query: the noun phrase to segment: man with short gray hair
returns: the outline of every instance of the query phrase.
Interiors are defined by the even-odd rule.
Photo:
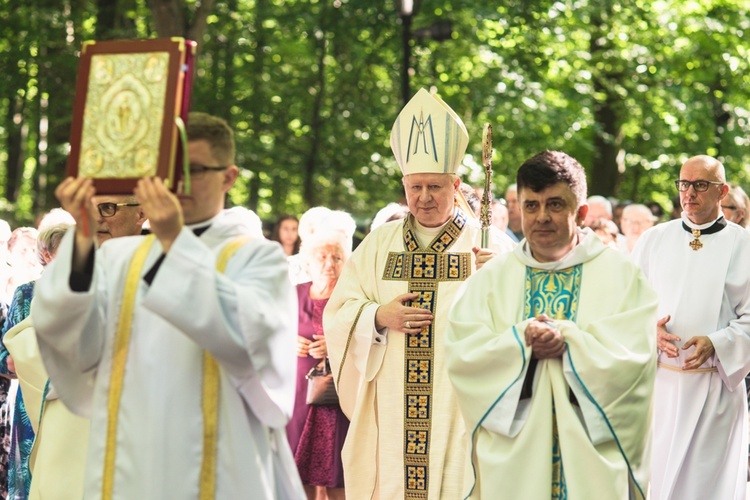
[[[640,204],[631,204],[623,208],[621,224],[623,233],[625,238],[619,248],[628,254],[631,253],[636,243],[644,231],[654,226],[655,219],[654,215],[647,206]]]
[[[595,195],[588,197],[587,202],[589,209],[583,224],[584,227],[589,227],[593,221],[602,218],[609,220],[612,220],[613,216],[612,203],[606,198],[599,195]]]

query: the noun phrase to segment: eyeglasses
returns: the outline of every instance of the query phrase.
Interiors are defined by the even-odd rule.
[[[127,206],[139,206],[139,203],[115,203],[108,202],[104,203],[101,203],[96,206],[100,215],[105,218],[114,216],[118,212],[118,207]]]
[[[676,188],[681,192],[687,192],[692,185],[696,192],[703,192],[707,191],[710,185],[724,185],[723,182],[700,180],[696,181],[676,180],[675,183]]]
[[[208,166],[197,164],[190,163],[189,167],[190,175],[193,176],[202,174],[209,171],[222,171],[229,167],[225,166]]]

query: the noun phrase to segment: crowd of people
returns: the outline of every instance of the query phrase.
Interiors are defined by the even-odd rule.
[[[720,161],[700,154],[685,161],[675,179],[677,211],[668,216],[657,203],[632,203],[588,195],[584,167],[563,151],[542,151],[519,166],[515,183],[492,203],[492,226],[480,224],[480,194],[457,175],[470,137],[460,117],[438,97],[421,89],[396,117],[390,145],[403,175],[404,201],[390,203],[374,216],[366,238],[355,245],[357,225],[349,213],[324,207],[279,217],[267,239],[259,218],[248,209],[225,207],[226,195],[237,178],[233,132],[222,118],[191,112],[187,131],[192,190],[169,191],[159,179],[142,178],[132,195],[98,194],[90,178],[66,178],[55,191],[61,206],[42,219],[37,229],[0,227],[4,257],[3,335],[0,347],[0,498],[205,499],[214,498],[321,499],[565,498],[744,499],[748,472],[748,417],[745,378],[750,370],[750,200],[741,188],[729,184]]]

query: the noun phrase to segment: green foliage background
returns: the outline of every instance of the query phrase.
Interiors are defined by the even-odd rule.
[[[590,192],[642,202],[656,200],[669,210],[680,163],[696,153],[717,156],[726,164],[729,180],[748,188],[750,151],[750,2],[743,0],[595,0],[478,2],[466,0],[417,0],[410,18],[409,69],[403,65],[403,17],[399,0],[83,0],[33,0],[20,4],[14,0],[0,0],[0,182],[3,186],[0,209],[14,224],[29,223],[40,213],[57,205],[51,192],[64,174],[78,51],[84,40],[185,35],[199,41],[199,56],[192,108],[226,117],[236,130],[241,179],[230,194],[232,203],[251,207],[268,221],[285,212],[300,214],[314,204],[349,210],[365,224],[381,206],[402,196],[399,172],[388,147],[390,128],[403,103],[401,84],[404,71],[409,71],[411,93],[422,87],[434,90],[463,117],[471,136],[464,180],[481,185],[481,132],[485,122],[493,124],[495,193],[500,193],[511,183],[522,160],[543,149],[562,149],[579,159],[589,174]],[[449,22],[451,29],[447,39],[437,40],[427,32]]]

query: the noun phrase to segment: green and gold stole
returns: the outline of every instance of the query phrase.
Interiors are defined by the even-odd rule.
[[[562,319],[575,321],[578,307],[582,270],[582,264],[567,269],[551,271],[526,267],[524,314],[524,318],[532,318],[544,314],[553,319]],[[552,500],[564,500],[568,498],[557,427],[554,400],[553,403]]]

